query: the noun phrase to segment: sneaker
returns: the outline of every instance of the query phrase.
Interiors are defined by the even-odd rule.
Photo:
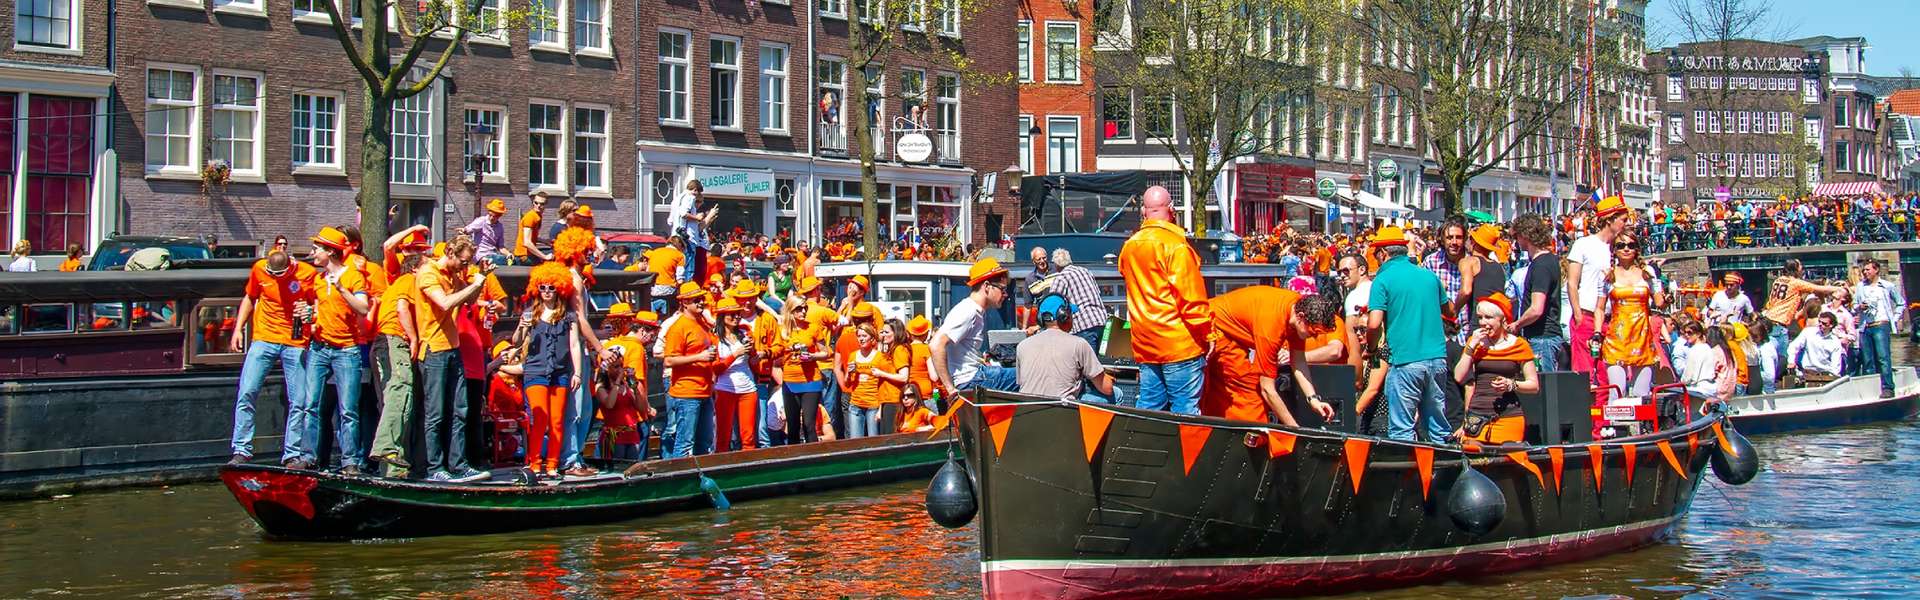
[[[597,470],[584,465],[579,465],[565,471],[563,475],[579,478],[593,477],[599,474]]]
[[[368,458],[373,461],[386,464],[404,470],[410,468],[410,464],[402,458],[398,452],[390,452],[371,456]]]
[[[249,456],[242,454],[234,454],[226,464],[229,465],[240,465],[248,463],[250,459]]]
[[[339,475],[347,477],[359,477],[363,475],[363,473],[359,467],[355,465],[347,465],[342,467],[338,471]]]
[[[1890,399],[1895,397],[1895,394],[1893,390],[1882,390],[1879,397],[1882,399]]]
[[[562,479],[561,473],[556,469],[550,469],[543,472],[543,477],[547,479],[556,480]]]
[[[304,459],[295,458],[284,461],[282,465],[286,468],[296,470],[311,470],[314,466],[312,462]]]
[[[452,476],[452,481],[462,483],[483,481],[491,478],[491,473],[486,471],[481,471],[469,467]]]
[[[451,482],[455,480],[452,475],[445,471],[435,471],[426,479],[431,482]]]

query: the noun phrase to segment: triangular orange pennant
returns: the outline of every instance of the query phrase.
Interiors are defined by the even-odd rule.
[[[1346,460],[1353,491],[1357,495],[1359,491],[1370,451],[1371,441],[1359,439],[1347,439],[1345,443],[1345,450]]]
[[[1681,465],[1675,454],[1669,441],[1667,440],[1662,440],[1657,443],[1659,449],[1667,461],[1684,480],[1689,479],[1687,472]]]
[[[1595,492],[1597,493],[1601,490],[1602,486],[1604,463],[1604,448],[1597,444],[1589,444],[1587,447],[1589,454],[1592,474],[1595,485]]]
[[[1415,457],[1422,488],[1423,501],[1429,499],[1430,489],[1433,473],[1433,466],[1434,450],[1429,447],[1420,446],[1414,448],[1413,452]]]
[[[960,406],[964,404],[971,404],[963,397],[958,397],[952,402],[944,413],[935,416],[932,421],[933,428],[929,437],[930,440],[949,426],[953,416]]]
[[[1090,464],[1093,460],[1096,452],[1115,414],[1104,410],[1098,409],[1082,403],[1078,408],[1078,413],[1083,436],[1083,442],[1086,459]]]
[[[1625,476],[1627,484],[1631,490],[1637,456],[1637,449],[1636,444],[1622,444],[1625,461]]]
[[[1697,451],[1698,441],[1698,432],[1697,431],[1688,434],[1687,439],[1688,452],[1690,458],[1694,456]]]
[[[1212,427],[1201,425],[1190,425],[1182,424],[1178,426],[1181,441],[1183,464],[1183,474],[1190,474],[1192,468],[1211,433]]]
[[[1712,428],[1716,436],[1718,444],[1718,448],[1725,451],[1729,444],[1721,421],[1716,421],[1712,424]]]
[[[1270,459],[1276,458],[1292,453],[1296,440],[1296,436],[1290,433],[1278,431],[1268,431],[1266,435],[1267,439],[1267,448]]]
[[[1506,454],[1507,457],[1526,470],[1535,475],[1537,480],[1539,480],[1543,488],[1545,487],[1544,477],[1542,473],[1536,465],[1532,463],[1525,451],[1514,451]]]
[[[1555,478],[1555,489],[1556,495],[1560,493],[1562,488],[1562,480],[1564,461],[1564,449],[1557,447],[1552,447],[1547,450],[1550,460],[1552,472]]]
[[[1016,408],[1014,405],[979,406],[984,419],[988,426],[995,449],[996,456],[1003,453],[1005,440]]]

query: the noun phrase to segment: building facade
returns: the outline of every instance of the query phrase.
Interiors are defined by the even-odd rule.
[[[1112,46],[1120,26],[1115,21],[1128,14],[1115,3],[1095,1],[1092,10],[1069,9],[1067,4],[1054,2],[1019,3],[1019,20],[1016,25],[1015,78],[1019,85],[1019,166],[1028,176],[1096,171],[1098,140],[1120,139],[1124,121],[1098,121],[1095,106],[1107,102],[1131,102],[1117,95],[1110,99],[1096,87],[1091,49],[1103,44]],[[1132,106],[1115,106],[1116,110],[1131,110]]]
[[[107,14],[102,0],[54,0],[47,2],[15,2],[4,7],[0,27],[9,42],[0,46],[0,158],[0,247],[11,249],[18,240],[27,240],[45,269],[54,267],[69,244],[90,249],[117,227],[112,208],[110,120],[106,115],[115,109],[110,97],[115,80]]]

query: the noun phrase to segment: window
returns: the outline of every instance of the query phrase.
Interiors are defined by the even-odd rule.
[[[1740,111],[1738,114],[1738,132],[1742,134],[1749,133],[1749,113],[1746,111]]]
[[[1741,153],[1738,157],[1740,178],[1748,178],[1752,177],[1752,158],[1751,154]]]
[[[885,124],[884,83],[884,68],[879,65],[869,65],[861,68],[861,74],[865,82],[865,99],[871,140],[865,141],[873,146],[876,157],[882,155],[885,151],[884,139],[887,128]]]
[[[652,230],[655,234],[665,236],[673,232],[674,227],[670,220],[671,207],[676,195],[675,175],[674,171],[649,171],[649,180]]]
[[[937,76],[935,90],[936,104],[934,118],[934,128],[937,134],[937,149],[942,160],[958,160],[960,156],[960,94],[959,79],[958,75],[942,74]]]
[[[527,26],[529,30],[529,41],[531,46],[564,49],[566,44],[565,35],[561,20],[564,15],[564,0],[528,0],[530,15]]]
[[[30,48],[77,49],[79,32],[76,28],[74,0],[16,0],[15,36],[17,45]]]
[[[432,136],[434,119],[431,106],[432,94],[423,93],[395,101],[392,112],[391,161],[390,183],[399,184],[425,185],[433,183],[435,172],[434,146]]]
[[[1850,142],[1841,140],[1835,142],[1835,150],[1834,155],[1835,159],[1834,168],[1835,172],[1846,172],[1852,170],[1852,165],[1850,147]]]
[[[673,31],[660,31],[658,37],[658,103],[659,119],[663,124],[689,125],[688,108],[690,90],[689,73],[688,33]]]
[[[822,16],[845,19],[845,0],[817,0],[818,11]]]
[[[1022,82],[1028,82],[1033,81],[1031,63],[1032,54],[1031,43],[1031,33],[1032,26],[1031,22],[1023,21],[1017,24],[1016,32],[1017,42],[1017,68],[1018,80]]]
[[[1809,117],[1804,119],[1805,140],[1807,144],[1818,146],[1821,142],[1820,121],[1816,118]]]
[[[89,241],[90,206],[94,161],[93,128],[96,100],[35,94],[29,98],[25,142],[26,158],[23,206],[24,238],[43,253],[57,253],[71,243],[86,245]],[[16,207],[8,206],[9,217],[12,212]]]
[[[507,38],[507,23],[504,16],[506,12],[506,0],[482,0],[477,13],[478,17],[477,31],[472,34],[477,40],[491,40],[504,42]],[[463,7],[465,5],[457,2],[456,6]]]
[[[528,129],[529,133],[528,160],[529,168],[528,185],[532,189],[564,187],[564,183],[561,179],[562,143],[566,110],[562,105],[534,102],[529,105]]]
[[[1103,126],[1103,138],[1107,140],[1131,141],[1133,137],[1133,114],[1129,90],[1125,88],[1110,87],[1102,89],[1101,102],[1101,111]]]
[[[229,11],[247,13],[260,13],[264,11],[262,4],[262,0],[213,0],[214,10],[219,11],[225,9]]]
[[[1077,82],[1079,78],[1078,57],[1078,25],[1074,23],[1049,23],[1046,27],[1046,81],[1051,82]]]
[[[1174,130],[1174,98],[1170,95],[1151,95],[1142,97],[1141,109],[1143,134],[1151,138],[1172,139]]]
[[[263,114],[260,104],[260,78],[256,75],[226,74],[215,72],[213,79],[213,92],[210,159],[226,161],[235,176],[244,175],[261,176],[259,131]]]
[[[469,107],[464,110],[464,125],[469,132],[482,128],[494,132],[486,147],[482,148],[474,147],[470,133],[463,143],[463,156],[485,155],[485,160],[478,174],[487,179],[504,179],[507,175],[503,158],[505,142],[504,109],[489,107]],[[462,161],[465,166],[463,170],[469,176],[474,175],[472,161]]]
[[[788,129],[787,92],[788,69],[787,48],[783,46],[762,45],[760,49],[761,94],[760,127],[762,131],[785,133]]]
[[[739,43],[737,39],[721,38],[712,38],[709,45],[710,76],[709,99],[710,125],[717,129],[738,130],[740,126],[739,112],[740,80]]]
[[[608,28],[610,0],[570,0],[574,5],[574,17],[573,40],[575,49],[587,54],[606,53],[611,49],[608,39]]]
[[[1017,163],[1023,173],[1034,173],[1032,162],[1032,139],[1033,117],[1025,115],[1020,115],[1018,123],[1018,150],[1019,154]]]
[[[1667,141],[1676,144],[1684,142],[1684,121],[1679,115],[1669,115],[1668,120]]]
[[[884,12],[886,0],[857,0],[856,6],[859,12],[858,19],[861,24],[878,25],[884,23]]]
[[[1768,178],[1775,177],[1780,175],[1780,159],[1781,155],[1777,153],[1769,153],[1768,158]]]
[[[1849,98],[1842,96],[1837,96],[1834,100],[1834,119],[1836,128],[1846,128],[1850,127],[1849,111],[1848,110]]]
[[[1768,119],[1767,130],[1767,134],[1780,134],[1780,113],[1769,111],[1767,114]]]
[[[1820,101],[1821,92],[1819,78],[1804,78],[1802,85],[1803,103],[1808,104],[1814,104]]]
[[[1708,111],[1708,128],[1710,132],[1716,134],[1721,133],[1720,120],[1720,115],[1719,111]]]
[[[1668,183],[1670,188],[1679,189],[1685,187],[1685,161],[1680,159],[1669,160]]]
[[[934,21],[934,26],[937,32],[943,36],[958,38],[960,34],[960,12],[957,0],[929,0],[933,3]]]
[[[296,171],[307,168],[341,169],[343,165],[339,152],[342,145],[341,110],[341,95],[295,93],[292,99],[292,164]]]
[[[608,111],[603,108],[579,106],[574,109],[573,184],[575,191],[605,191],[609,189],[607,173],[609,144],[608,139]]]
[[[925,128],[924,104],[926,92],[924,71],[913,69],[902,70],[900,89],[903,108],[910,123],[908,127],[915,129]]]
[[[834,57],[822,57],[815,62],[815,79],[818,83],[819,87],[816,103],[820,108],[820,147],[825,150],[844,153],[846,149],[842,108],[846,99],[845,74],[845,63]]]
[[[1711,161],[1706,154],[1694,156],[1694,174],[1696,178],[1707,178],[1711,176]]]
[[[1047,122],[1048,173],[1073,173],[1079,171],[1079,123],[1076,117],[1048,117]]]
[[[145,126],[145,163],[147,172],[171,172],[197,176],[199,171],[198,158],[199,149],[197,125],[199,121],[197,69],[150,67],[147,73]]]
[[[1706,111],[1697,109],[1693,111],[1693,132],[1696,134],[1706,133],[1709,131],[1706,118]]]

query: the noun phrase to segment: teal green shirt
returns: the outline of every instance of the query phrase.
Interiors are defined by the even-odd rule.
[[[1441,316],[1441,308],[1445,301],[1439,279],[1431,272],[1413,263],[1409,258],[1401,256],[1383,263],[1372,285],[1367,309],[1384,311],[1385,342],[1390,354],[1390,365],[1398,366],[1420,361],[1446,357],[1446,343]]]

